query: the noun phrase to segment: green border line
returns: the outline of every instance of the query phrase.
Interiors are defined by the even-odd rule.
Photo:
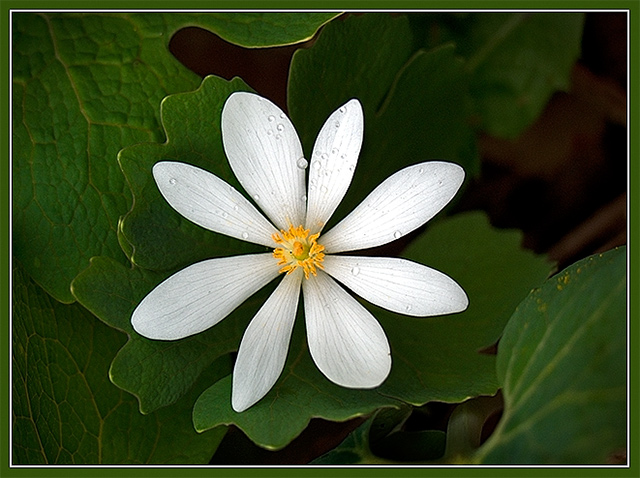
[[[637,426],[640,421],[638,406],[640,391],[638,376],[640,322],[639,324],[640,278],[640,256],[635,246],[640,237],[640,223],[638,211],[640,183],[640,128],[638,72],[640,68],[640,2],[620,0],[604,1],[547,0],[533,1],[409,1],[405,0],[391,1],[288,1],[202,1],[186,0],[182,2],[161,0],[151,1],[134,1],[106,0],[98,10],[147,9],[227,9],[231,10],[262,9],[381,10],[434,9],[499,9],[518,10],[523,9],[556,10],[573,9],[582,11],[595,10],[629,10],[629,47],[628,122],[629,147],[628,220],[629,363],[630,367],[629,407],[630,413],[629,468],[600,467],[596,468],[457,467],[349,468],[285,468],[135,467],[116,468],[110,467],[37,467],[9,468],[9,442],[10,410],[8,380],[3,380],[0,388],[2,429],[0,433],[0,477],[51,477],[88,476],[95,477],[184,476],[243,477],[247,476],[308,477],[342,476],[357,477],[475,476],[482,477],[507,476],[574,476],[579,477],[614,476],[640,476],[638,457],[640,446]],[[3,273],[1,296],[3,325],[1,335],[3,351],[7,351],[10,338],[9,324],[10,278],[10,215],[9,100],[9,79],[7,73],[1,80],[2,135],[0,141],[1,146],[2,170],[0,187],[3,187],[0,218],[3,228],[1,243],[3,254],[0,261]],[[5,66],[9,63],[9,33],[10,9],[40,10],[45,9],[90,9],[87,1],[32,1],[0,0],[1,21],[0,25],[1,35],[0,44]],[[7,353],[2,353],[0,373],[3,377],[9,377],[10,360]]]

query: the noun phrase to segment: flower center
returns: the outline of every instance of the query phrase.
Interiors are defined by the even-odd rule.
[[[290,226],[288,231],[281,230],[280,233],[273,233],[272,238],[280,247],[274,248],[273,257],[279,260],[278,265],[283,266],[279,272],[285,272],[289,274],[299,267],[303,269],[306,280],[310,274],[317,275],[317,268],[323,269],[322,263],[324,256],[324,246],[317,243],[318,234],[309,235],[310,230],[304,229],[302,225],[296,227]]]

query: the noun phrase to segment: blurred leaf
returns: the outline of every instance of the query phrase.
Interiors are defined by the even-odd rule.
[[[374,416],[351,433],[347,437],[340,445],[324,455],[314,460],[311,464],[318,465],[399,465],[407,463],[422,463],[439,457],[443,454],[445,447],[445,433],[438,430],[404,431],[395,431],[383,437],[375,437],[375,428],[381,417],[390,413],[394,414],[396,410],[382,409]]]
[[[605,464],[611,455],[626,446],[626,362],[626,302],[626,246],[581,260],[548,280],[525,299],[510,319],[499,346],[497,368],[505,399],[505,411],[494,434],[479,451],[478,460],[483,463],[519,464]]]
[[[488,420],[502,410],[502,398],[497,395],[492,397],[482,396],[473,398],[455,407],[449,419],[446,435],[446,452],[441,462],[448,463],[470,463],[472,454],[478,449],[482,442],[483,430]]]
[[[293,121],[297,126],[308,158],[311,154],[316,135],[329,114],[353,97],[358,98],[363,106],[365,117],[365,131],[363,148],[354,180],[342,205],[334,216],[334,221],[345,214],[386,177],[405,166],[432,159],[438,159],[460,163],[471,176],[478,170],[474,136],[468,124],[469,111],[468,80],[461,61],[455,57],[453,45],[440,47],[430,51],[413,51],[413,37],[406,16],[392,16],[388,14],[367,14],[360,16],[352,16],[326,25],[313,47],[295,52],[291,65],[289,89],[289,109]]]
[[[78,305],[63,305],[53,300],[29,279],[21,268],[15,268],[13,278],[13,458],[15,464],[148,464],[207,463],[224,435],[224,426],[200,436],[194,432],[189,416],[195,394],[187,395],[174,406],[148,416],[139,414],[136,399],[108,382],[109,361],[125,340],[122,334],[102,324]],[[207,379],[215,381],[216,375],[209,373]]]
[[[375,456],[369,448],[369,432],[372,419],[370,419],[348,435],[346,439],[338,446],[324,455],[312,461],[311,465],[342,465],[383,464],[389,464],[389,461]]]
[[[459,17],[452,32],[460,53],[467,58],[467,68],[472,73],[471,90],[482,130],[496,136],[516,137],[538,117],[555,91],[568,89],[572,68],[580,56],[583,22],[583,13],[543,13],[522,12],[518,13],[477,13]]]
[[[13,180],[14,188],[13,215],[14,253],[32,278],[57,299],[64,302],[74,301],[69,286],[74,277],[87,266],[90,257],[101,255],[126,263],[116,236],[118,218],[131,207],[131,195],[116,161],[118,151],[129,144],[163,140],[158,111],[161,99],[168,94],[195,88],[200,80],[179,63],[168,50],[168,41],[177,29],[189,25],[211,28],[225,38],[251,47],[299,42],[308,38],[336,13],[227,13],[205,14],[30,13],[20,12],[13,15]]]

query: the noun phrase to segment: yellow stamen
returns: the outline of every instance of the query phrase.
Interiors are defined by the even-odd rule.
[[[278,265],[283,266],[279,272],[288,274],[294,271],[297,267],[302,267],[306,280],[311,275],[317,275],[317,268],[323,269],[322,263],[324,256],[324,246],[317,243],[319,233],[311,235],[309,230],[301,225],[297,227],[290,226],[289,231],[282,230],[278,233],[272,235],[273,240],[280,246],[273,250],[273,257],[279,260]]]

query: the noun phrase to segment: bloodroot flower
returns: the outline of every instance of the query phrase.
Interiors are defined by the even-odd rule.
[[[153,175],[162,195],[175,210],[191,221],[211,231],[271,248],[271,252],[210,259],[192,265],[167,278],[146,296],[132,314],[132,325],[140,335],[157,340],[175,340],[197,334],[217,324],[257,291],[281,274],[281,281],[247,327],[241,342],[233,373],[231,406],[238,412],[246,410],[267,394],[283,371],[302,287],[308,347],[316,366],[330,381],[347,388],[366,389],[377,387],[387,378],[391,368],[390,346],[381,325],[341,284],[373,304],[397,313],[421,317],[460,312],[468,306],[467,295],[454,280],[435,270],[406,259],[335,254],[374,247],[394,241],[426,223],[453,198],[463,181],[465,171],[456,164],[436,161],[417,164],[395,173],[378,186],[358,207],[325,234],[323,228],[348,190],[363,139],[363,110],[358,100],[353,99],[331,114],[319,133],[309,162],[304,158],[300,140],[290,120],[275,104],[252,93],[238,92],[231,95],[224,106],[221,121],[223,145],[231,167],[243,188],[269,219],[264,216],[236,189],[207,171],[179,162],[159,162],[153,166]],[[308,170],[308,188],[304,185]]]

